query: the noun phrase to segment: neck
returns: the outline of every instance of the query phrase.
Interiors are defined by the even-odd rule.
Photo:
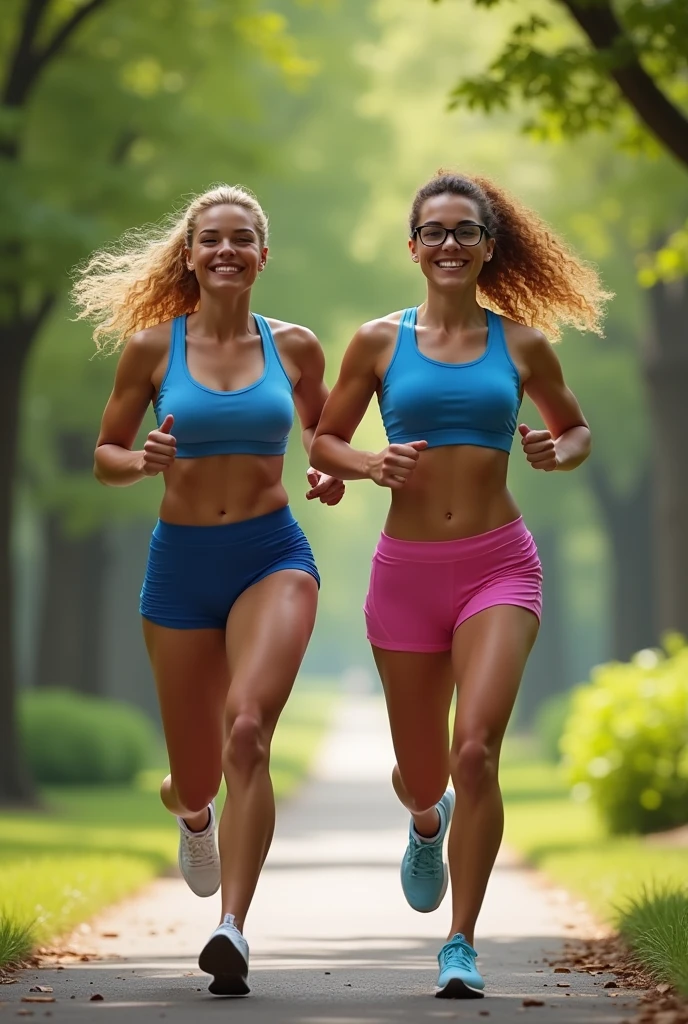
[[[426,300],[419,308],[418,316],[423,325],[447,330],[459,328],[485,327],[485,314],[477,301],[475,284],[469,288],[459,291],[437,291],[429,288]]]
[[[194,315],[195,325],[201,334],[219,341],[223,341],[253,333],[253,325],[250,313],[251,291],[250,290],[233,295],[220,297],[203,293],[201,297],[198,311]]]

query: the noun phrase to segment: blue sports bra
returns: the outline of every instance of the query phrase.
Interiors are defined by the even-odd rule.
[[[509,354],[500,317],[486,309],[488,328],[486,351],[478,359],[456,364],[437,361],[419,351],[416,335],[417,307],[404,310],[400,323],[395,350],[382,382],[380,409],[389,443],[406,443],[416,440],[426,440],[429,447],[448,445],[472,445],[510,451],[521,401],[519,374]]]
[[[249,386],[233,391],[220,391],[209,388],[195,380],[189,372],[186,355],[186,315],[176,317],[172,323],[168,366],[154,408],[159,427],[169,413],[174,416],[173,433],[177,442],[177,458],[190,458],[229,454],[282,455],[286,451],[288,436],[293,423],[294,410],[291,381],[283,367],[269,326],[262,316],[253,313],[261,337],[264,361],[263,375]]]

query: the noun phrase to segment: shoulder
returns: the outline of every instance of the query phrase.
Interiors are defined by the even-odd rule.
[[[314,332],[304,326],[271,318],[264,318],[269,326],[276,344],[293,355],[300,353],[313,352],[320,348],[320,343]]]
[[[525,380],[545,375],[556,374],[560,372],[558,359],[553,345],[539,329],[514,321],[506,317],[501,317],[507,344],[513,359],[521,371],[522,376]]]
[[[142,330],[134,334],[127,340],[120,357],[120,369],[134,373],[148,374],[152,372],[162,360],[167,358],[169,352],[171,333],[171,320]]]
[[[554,349],[551,342],[547,338],[539,329],[514,321],[507,317],[500,316],[506,340],[512,352],[522,358],[526,362],[554,356]]]
[[[397,311],[369,321],[359,327],[352,340],[350,347],[355,347],[360,351],[365,351],[378,354],[385,350],[390,345],[396,342],[399,326],[403,311]]]

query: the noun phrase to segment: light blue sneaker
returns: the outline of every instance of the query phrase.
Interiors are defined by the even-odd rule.
[[[455,804],[455,795],[453,789],[448,789],[436,806],[440,817],[440,827],[437,836],[428,841],[423,841],[417,836],[411,820],[409,831],[409,842],[401,864],[401,882],[403,891],[407,901],[414,910],[424,913],[432,912],[440,906],[448,887],[448,869],[443,860],[443,850],[444,840],[449,828]]]
[[[484,980],[478,971],[475,962],[478,954],[460,932],[451,938],[441,949],[438,955],[439,971],[436,998],[475,999],[484,997]]]
[[[215,977],[209,986],[209,991],[216,995],[246,995],[251,991],[247,983],[249,952],[248,945],[243,935],[235,925],[234,915],[226,914],[221,924],[212,935],[201,952],[198,963],[201,970]]]

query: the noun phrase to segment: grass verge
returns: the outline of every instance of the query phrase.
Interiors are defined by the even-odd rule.
[[[158,788],[165,770],[144,773],[136,787],[48,788],[43,793],[45,811],[0,813],[0,967],[21,961],[33,947],[54,941],[107,905],[120,900],[177,863],[177,836],[175,822],[159,801]],[[291,698],[276,731],[272,753],[272,777],[277,800],[290,795],[307,772],[332,713],[336,698],[335,690],[322,691],[298,690]]]
[[[620,934],[638,962],[652,974],[658,981],[670,984],[684,997],[688,997],[688,888],[665,886],[661,888],[645,889],[637,896],[624,902],[620,908],[618,922]]]

